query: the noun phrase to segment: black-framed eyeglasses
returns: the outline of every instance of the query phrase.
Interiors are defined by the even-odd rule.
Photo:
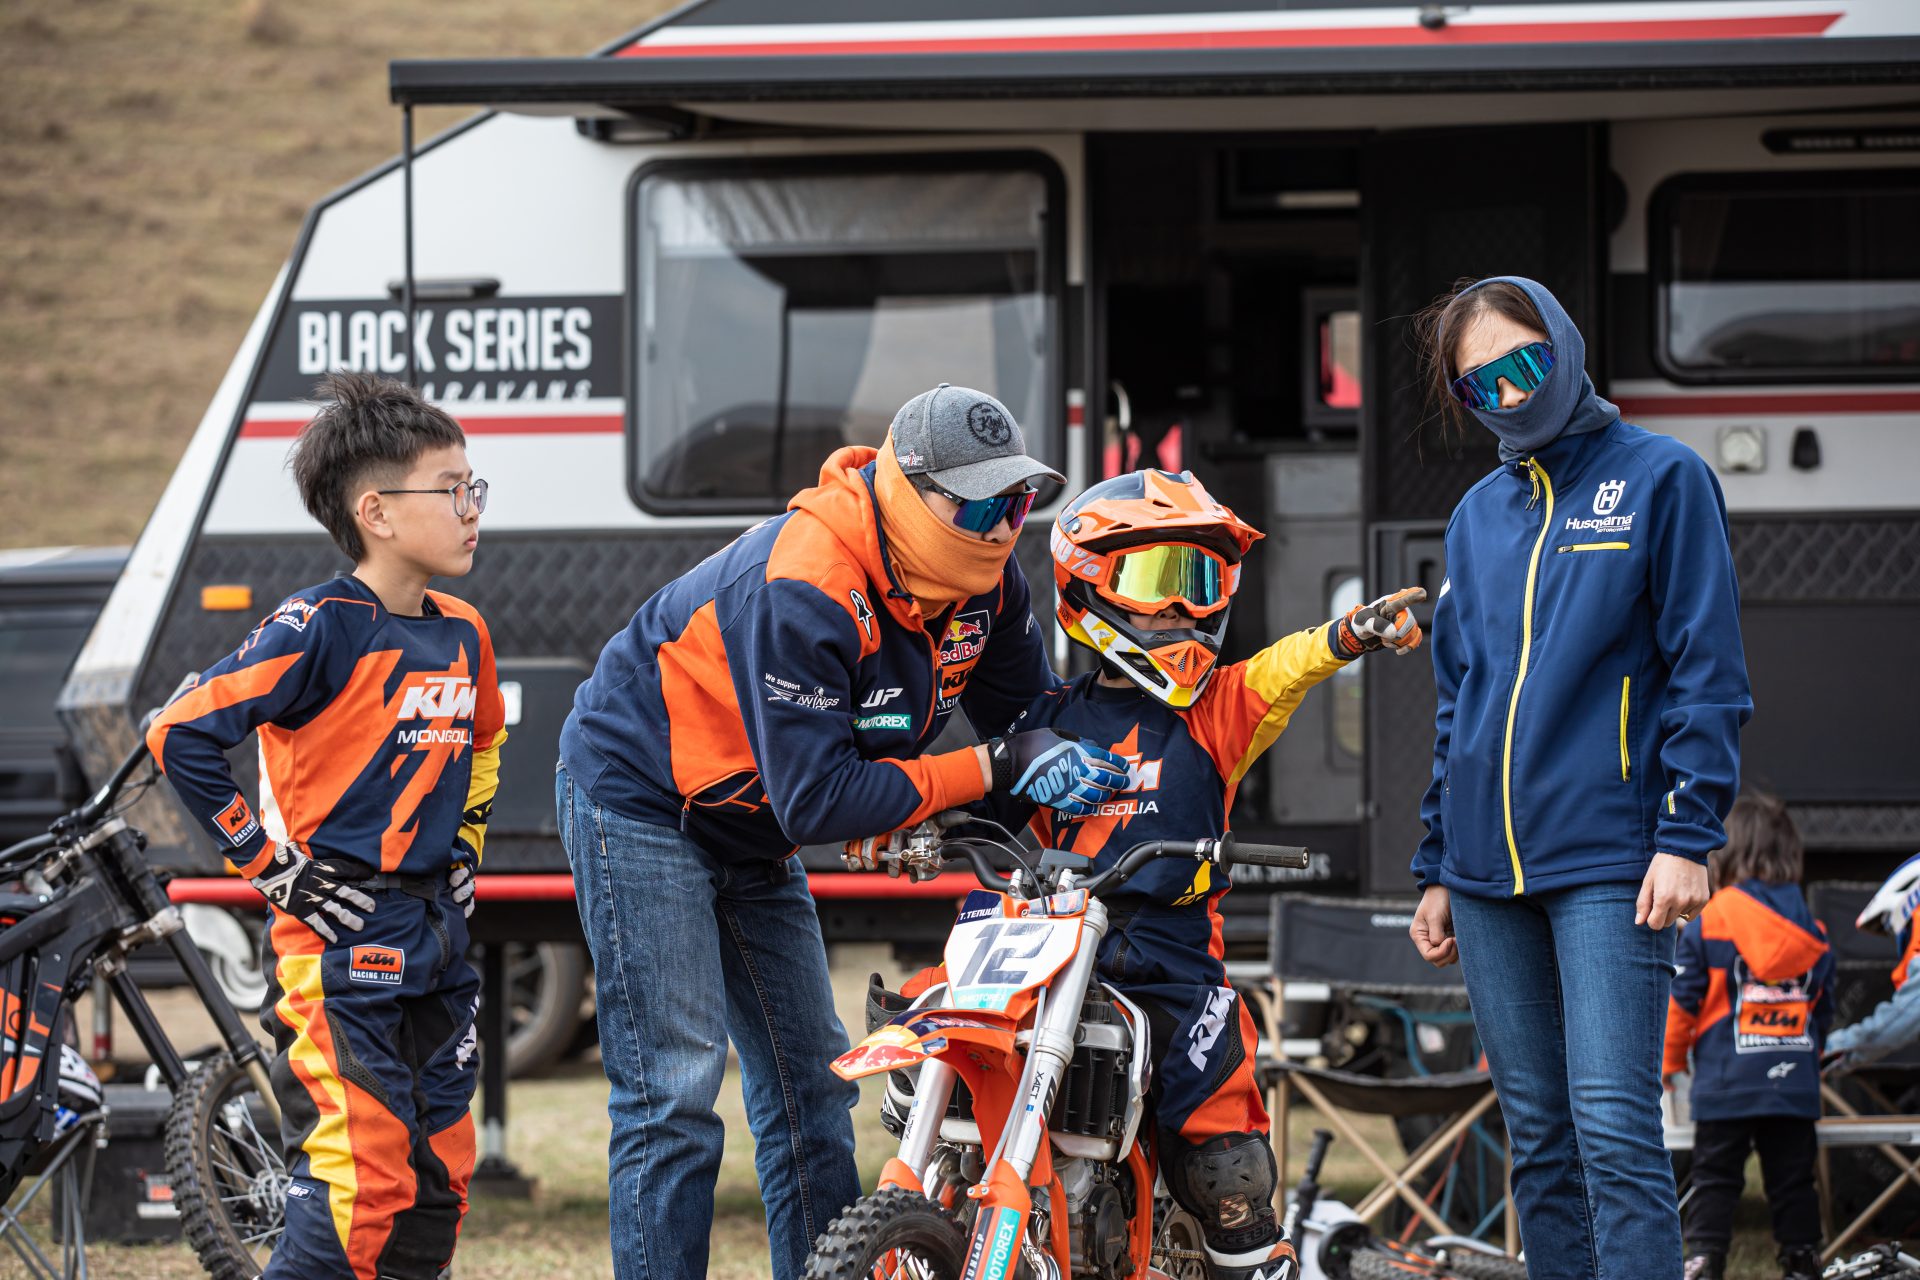
[[[470,509],[476,513],[485,513],[490,483],[482,478],[470,481],[462,481],[443,489],[430,488],[422,489],[387,489],[375,491],[383,495],[394,494],[443,494],[451,496],[456,517],[463,518],[468,515]]]

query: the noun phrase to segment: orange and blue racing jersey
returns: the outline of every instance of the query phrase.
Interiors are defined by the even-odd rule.
[[[148,746],[190,813],[204,825],[242,876],[255,876],[266,866],[275,839],[289,839],[317,860],[349,859],[379,873],[443,875],[457,859],[478,862],[498,777],[498,749],[505,738],[504,711],[488,629],[473,607],[447,594],[426,592],[423,617],[394,616],[358,578],[344,576],[292,595],[254,629],[237,651],[206,670],[195,685],[167,706],[147,731]],[[239,792],[224,752],[257,731],[261,766],[259,811]]]
[[[1105,746],[1129,762],[1128,784],[1088,818],[1068,819],[1047,808],[1033,813],[1032,826],[1044,846],[1089,856],[1093,873],[1107,869],[1131,846],[1147,840],[1196,840],[1227,832],[1234,797],[1245,774],[1279,736],[1308,690],[1347,663],[1330,642],[1329,623],[1283,637],[1248,660],[1217,669],[1192,707],[1176,711],[1131,685],[1121,688],[1100,685],[1092,672],[1035,699],[1013,729],[1045,727]],[[1118,892],[1164,906],[1211,908],[1230,885],[1205,865],[1169,859],[1148,864]]]
[[[1673,1075],[1693,1067],[1692,1110],[1696,1120],[1717,1121],[1777,1115],[1817,1119],[1821,1110],[1818,1063],[1832,1018],[1835,963],[1822,925],[1813,917],[1797,884],[1776,885],[1753,879],[1717,891],[1697,918],[1684,927],[1677,942],[1662,1072]]]
[[[847,447],[827,458],[818,485],[795,496],[787,512],[756,526],[653,595],[604,647],[591,677],[580,686],[559,743],[562,765],[596,802],[637,821],[679,828],[717,858],[784,858],[801,845],[843,842],[899,828],[982,797],[985,787],[972,749],[925,754],[958,706],[975,726],[1009,723],[1038,692],[1054,685],[1022,572],[1012,555],[993,589],[927,617],[896,579],[877,514],[871,448]]]

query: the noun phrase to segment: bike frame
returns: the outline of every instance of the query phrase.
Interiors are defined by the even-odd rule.
[[[0,933],[0,968],[32,951],[36,953],[31,1008],[24,1011],[22,1062],[38,1059],[39,1067],[21,1073],[40,1077],[38,1090],[31,1079],[12,1080],[13,1092],[0,1103],[0,1127],[58,1087],[58,1071],[44,1069],[73,1001],[102,976],[169,1088],[177,1092],[187,1081],[189,1069],[124,963],[127,952],[146,942],[164,942],[215,1024],[225,1046],[249,1074],[276,1126],[281,1120],[262,1051],[224,995],[204,957],[185,930],[183,919],[144,857],[144,837],[108,808],[146,754],[144,745],[133,752],[95,796],[55,826],[53,832],[0,852],[1,865],[46,848],[49,856],[34,867],[50,892],[0,895],[0,914],[15,921]]]

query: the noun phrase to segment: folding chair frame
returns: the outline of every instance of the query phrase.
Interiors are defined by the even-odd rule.
[[[1869,1205],[1842,1231],[1836,1235],[1831,1232],[1831,1185],[1830,1168],[1826,1148],[1822,1147],[1820,1153],[1821,1204],[1823,1224],[1828,1230],[1829,1241],[1821,1256],[1823,1263],[1836,1257],[1853,1237],[1863,1231],[1871,1221],[1910,1182],[1920,1186],[1920,1163],[1902,1154],[1898,1148],[1886,1143],[1873,1144],[1897,1169],[1898,1173]],[[1861,1113],[1844,1099],[1832,1084],[1822,1081],[1821,1096],[1831,1108],[1850,1118],[1862,1118]]]
[[[1274,1202],[1275,1214],[1283,1214],[1290,1185],[1288,1174],[1288,1142],[1292,1092],[1295,1088],[1379,1174],[1382,1180],[1353,1210],[1361,1221],[1372,1223],[1397,1197],[1437,1234],[1453,1234],[1454,1228],[1436,1213],[1411,1183],[1494,1107],[1497,1098],[1490,1084],[1481,1098],[1428,1137],[1397,1170],[1371,1146],[1346,1117],[1310,1079],[1280,1070],[1269,1088],[1269,1106],[1278,1140],[1273,1143],[1278,1172]],[[1277,1049],[1281,1042],[1282,1001],[1275,978],[1262,988],[1249,984],[1247,995],[1259,1006],[1266,1040]],[[1518,1223],[1511,1196],[1511,1151],[1504,1159],[1507,1192],[1503,1212],[1504,1247],[1509,1257],[1518,1254]]]
[[[95,1161],[104,1131],[105,1111],[97,1110],[82,1115],[54,1144],[45,1165],[32,1181],[24,1184],[6,1204],[0,1206],[0,1237],[22,1261],[28,1275],[37,1280],[85,1280],[89,1273],[85,1255],[85,1220],[90,1201]],[[29,1235],[23,1217],[41,1192],[54,1185],[59,1178],[63,1193],[61,1207],[55,1215],[62,1259],[57,1266]],[[77,1159],[84,1148],[84,1163]]]

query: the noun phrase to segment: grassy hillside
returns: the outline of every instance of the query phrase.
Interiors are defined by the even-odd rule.
[[[466,0],[457,6],[412,0],[331,0],[323,6],[276,0],[12,0],[0,8],[0,547],[129,541],[138,533],[315,199],[398,152],[400,116],[386,97],[387,60],[397,57],[550,55],[588,52],[669,7],[668,0],[609,5],[573,0]],[[424,139],[467,112],[422,113],[417,124]]]

